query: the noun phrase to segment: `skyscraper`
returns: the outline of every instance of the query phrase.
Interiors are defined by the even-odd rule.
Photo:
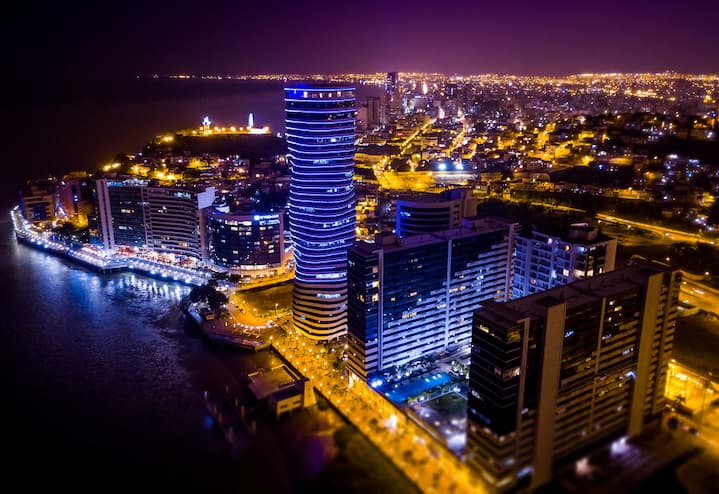
[[[591,448],[622,436],[637,436],[647,426],[658,421],[663,410],[665,380],[673,343],[681,274],[665,265],[640,261],[629,267],[562,286],[505,303],[487,302],[474,314],[468,407],[467,459],[491,485],[500,490],[508,490],[524,483],[537,488],[551,479],[553,465],[571,460]]]
[[[401,237],[450,229],[459,227],[463,219],[476,216],[477,206],[477,200],[473,196],[470,189],[462,188],[446,189],[438,194],[432,193],[424,193],[403,198],[398,198],[396,202],[396,234]]]
[[[515,255],[512,298],[516,299],[535,293],[613,270],[615,265],[617,240],[599,233],[597,227],[584,223],[571,224],[568,231],[564,230],[553,233],[536,229],[517,233],[515,237]]]
[[[355,125],[355,88],[347,85],[317,85],[298,84],[285,87],[286,133],[291,170],[290,193],[290,229],[295,251],[295,273],[293,297],[293,314],[294,326],[308,337],[319,340],[333,339],[345,334],[347,317],[347,248],[353,243],[355,236],[355,200],[353,184]]]
[[[215,197],[214,187],[189,188],[181,187],[150,186],[148,182],[136,179],[118,180],[98,179],[96,185],[99,230],[105,249],[112,250],[119,246],[142,248],[155,252],[193,258],[199,261],[204,259],[206,248],[206,237],[204,229],[204,217],[202,210],[212,205]]]
[[[388,113],[398,110],[400,105],[399,90],[399,80],[397,72],[388,72],[387,75],[385,88],[386,92],[386,104],[388,109]]]
[[[505,301],[511,285],[511,241],[513,224],[497,219],[470,220],[466,219],[460,228],[402,238],[392,234],[379,234],[374,244],[359,241],[349,250],[348,259],[349,320],[348,325],[349,365],[353,372],[364,379],[393,366],[399,366],[421,357],[469,346],[472,327],[472,315],[483,300],[491,299]]]

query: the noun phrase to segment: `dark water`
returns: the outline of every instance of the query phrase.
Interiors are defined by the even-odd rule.
[[[271,126],[271,131],[284,133],[284,95],[282,82],[147,79],[109,82],[78,82],[18,84],[9,94],[0,124],[3,138],[0,190],[4,207],[9,206],[18,186],[29,178],[40,177],[50,173],[58,175],[75,170],[96,170],[111,161],[117,153],[135,154],[157,134],[180,129],[197,127],[206,114],[217,125],[247,125],[248,113],[253,112],[255,127]],[[357,86],[358,101],[371,94],[379,94],[377,87]]]
[[[276,131],[282,131],[283,105],[281,84],[242,83],[215,85],[211,83],[190,85],[162,84],[28,88],[16,94],[4,124],[4,156],[0,191],[0,296],[2,311],[0,350],[0,384],[2,409],[3,485],[18,481],[21,491],[70,488],[77,492],[298,492],[316,472],[318,462],[293,440],[295,432],[270,420],[260,420],[257,435],[232,448],[211,421],[202,396],[204,389],[215,391],[238,385],[237,376],[269,363],[270,353],[252,354],[207,345],[186,324],[177,303],[190,288],[128,274],[100,275],[15,242],[7,209],[14,201],[16,188],[27,178],[93,168],[118,152],[134,152],[157,132],[196,125],[206,113],[219,123],[243,123],[251,110],[257,126],[269,124]]]
[[[270,354],[255,355],[208,346],[186,327],[177,303],[189,288],[128,274],[102,276],[16,243],[5,220],[0,226],[0,262],[3,284],[2,364],[3,448],[10,461],[3,468],[29,490],[52,485],[101,492],[123,490],[141,493],[158,487],[161,492],[177,491],[242,492],[257,485],[254,475],[265,475],[269,479],[263,490],[269,492],[291,492],[291,478],[283,472],[285,460],[273,440],[249,441],[245,452],[233,452],[207,413],[202,396],[203,389],[221,390],[225,384],[236,385],[238,375],[265,363]]]

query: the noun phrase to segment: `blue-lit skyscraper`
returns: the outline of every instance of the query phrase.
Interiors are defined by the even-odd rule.
[[[291,171],[290,194],[290,229],[294,245],[296,267],[293,296],[293,316],[295,328],[311,338],[320,340],[333,339],[345,333],[347,324],[347,250],[355,238],[355,200],[353,184],[355,125],[356,116],[354,87],[343,85],[316,85],[298,84],[285,87],[286,119],[286,134]]]

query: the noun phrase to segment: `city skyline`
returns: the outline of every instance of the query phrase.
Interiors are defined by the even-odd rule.
[[[0,225],[7,341],[1,361],[9,412],[10,485],[97,490],[198,492],[469,494],[612,492],[712,492],[719,478],[719,83],[717,0],[552,1],[348,2],[269,0],[220,2],[102,2],[86,5],[16,3],[7,9],[3,34],[9,113],[2,197],[9,215]]]
[[[286,72],[309,73],[373,72],[386,70],[455,73],[487,73],[529,75],[560,75],[589,72],[654,72],[713,73],[719,68],[719,55],[714,48],[713,35],[719,15],[710,1],[694,0],[678,6],[669,1],[636,3],[604,2],[600,7],[559,2],[539,7],[524,1],[511,6],[461,1],[440,8],[401,2],[389,6],[374,2],[339,7],[333,3],[315,2],[312,8],[284,1],[264,2],[257,6],[220,4],[210,8],[152,5],[133,10],[130,6],[55,7],[31,13],[16,6],[10,13],[11,27],[6,32],[10,74],[20,78],[55,79],[116,78],[175,73],[241,74]],[[332,36],[344,39],[341,48],[324,42]]]

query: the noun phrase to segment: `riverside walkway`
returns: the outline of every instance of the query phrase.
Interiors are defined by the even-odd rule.
[[[333,407],[362,432],[378,449],[424,493],[479,494],[489,492],[484,481],[466,464],[407,415],[361,380],[357,379],[349,372],[347,376],[333,365],[343,350],[342,346],[328,349],[314,341],[286,330],[272,336],[271,342],[274,349],[297,370],[312,380],[316,391],[329,400]]]

